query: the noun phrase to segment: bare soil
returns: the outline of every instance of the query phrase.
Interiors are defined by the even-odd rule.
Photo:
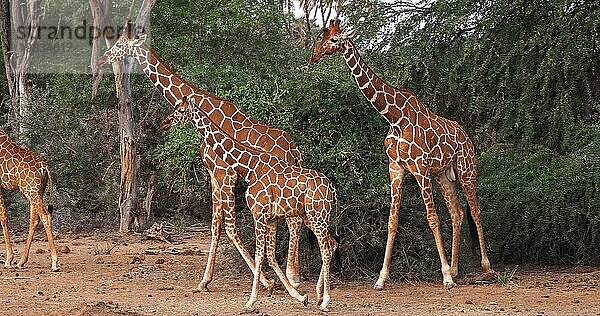
[[[300,292],[308,293],[311,301],[307,307],[291,298],[283,289],[277,289],[270,297],[263,288],[253,311],[243,310],[251,287],[251,271],[241,274],[221,268],[216,270],[215,279],[210,285],[211,292],[192,293],[201,277],[207,256],[209,237],[207,232],[196,232],[193,236],[171,244],[137,235],[101,234],[76,234],[59,236],[58,245],[71,251],[59,255],[62,272],[51,273],[47,242],[40,240],[34,242],[29,261],[25,269],[0,269],[0,298],[5,314],[17,315],[214,315],[321,315],[315,300],[315,280],[302,281]],[[600,267],[580,267],[576,268],[554,268],[518,269],[506,285],[473,283],[463,279],[463,284],[449,291],[443,289],[440,283],[390,281],[384,291],[376,292],[371,288],[375,280],[360,282],[342,282],[334,279],[329,315],[600,315]],[[15,244],[17,252],[23,248],[23,242]]]

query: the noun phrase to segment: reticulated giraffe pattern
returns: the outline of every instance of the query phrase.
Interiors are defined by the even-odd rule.
[[[184,80],[159,58],[145,42],[146,35],[138,37],[127,29],[116,43],[99,58],[98,65],[105,66],[114,62],[119,62],[125,58],[132,57],[138,61],[144,73],[167,100],[174,106],[185,96],[194,100],[219,128],[230,137],[246,145],[271,154],[289,164],[302,166],[302,156],[297,145],[287,132],[262,124],[231,102],[217,97]],[[227,235],[238,250],[250,268],[254,271],[254,261],[238,236],[235,227],[235,207],[234,187],[238,176],[234,169],[216,154],[204,141],[200,149],[203,161],[211,178],[213,211],[211,227],[211,242],[207,264],[202,280],[196,289],[198,291],[208,291],[208,284],[212,281],[217,248],[224,221]],[[286,218],[290,234],[286,274],[296,288],[300,284],[298,256],[298,246],[301,218]],[[273,283],[261,276],[261,280],[265,287],[270,287]]]
[[[4,131],[0,130],[0,186],[6,190],[20,190],[30,203],[30,219],[28,233],[25,246],[21,258],[16,266],[22,268],[27,261],[35,229],[41,219],[46,234],[51,253],[52,271],[60,271],[57,252],[53,235],[51,217],[52,206],[45,207],[43,197],[48,184],[50,188],[50,200],[51,196],[52,180],[49,168],[45,161],[36,153],[15,144]],[[0,193],[0,221],[6,246],[6,253],[5,268],[10,268],[14,258],[14,252],[12,248],[8,227],[7,214],[2,195]]]
[[[316,236],[322,256],[322,268],[316,290],[321,310],[326,311],[330,296],[329,271],[332,255],[338,245],[327,229],[332,209],[336,202],[335,188],[325,175],[317,171],[297,166],[290,165],[273,155],[251,148],[228,136],[220,127],[213,123],[210,116],[195,104],[195,100],[191,98],[182,102],[171,115],[165,118],[161,124],[161,130],[167,130],[176,124],[192,120],[206,141],[207,146],[211,146],[215,153],[235,169],[247,181],[246,201],[254,216],[256,240],[254,276],[251,295],[245,307],[251,307],[257,299],[257,289],[265,248],[268,261],[291,296],[306,304],[308,299],[306,295],[301,295],[290,283],[278,265],[275,256],[275,236],[277,219],[300,216]]]
[[[463,217],[463,211],[456,193],[455,180],[460,180],[473,219],[476,226],[481,254],[481,264],[485,273],[492,273],[486,250],[480,216],[480,208],[476,196],[476,160],[473,144],[464,130],[458,123],[436,115],[420,102],[414,93],[408,90],[396,88],[386,83],[378,77],[362,59],[347,32],[339,28],[339,20],[332,20],[327,28],[323,28],[323,38],[316,46],[310,58],[310,62],[315,63],[324,56],[340,52],[363,95],[391,125],[384,143],[389,162],[389,170],[391,185],[391,201],[386,249],[383,266],[374,288],[378,290],[383,289],[385,281],[389,279],[389,271],[394,240],[398,224],[398,215],[403,177],[406,169],[412,174],[419,184],[426,208],[428,224],[433,233],[437,250],[440,258],[444,286],[450,288],[456,286],[452,278],[458,274],[458,254],[460,239],[460,229]],[[448,265],[440,231],[440,223],[435,209],[431,181],[432,177],[436,179],[449,210],[453,228],[451,265]]]

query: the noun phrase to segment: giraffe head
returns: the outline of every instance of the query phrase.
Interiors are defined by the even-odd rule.
[[[313,51],[309,60],[310,63],[314,63],[320,60],[324,56],[333,54],[339,51],[343,51],[345,48],[345,44],[352,34],[344,30],[339,27],[340,20],[330,20],[329,26],[322,29],[323,33],[322,39],[315,47]]]
[[[98,62],[98,66],[105,67],[114,62],[119,62],[128,57],[133,56],[135,48],[141,46],[145,42],[146,38],[146,34],[141,34],[138,37],[128,24],[127,26],[123,29],[123,33],[112,47],[106,51],[103,55],[99,57]]]
[[[174,126],[180,124],[190,121],[192,118],[190,112],[190,107],[195,105],[192,99],[188,99],[188,96],[183,96],[182,99],[177,101],[175,109],[171,114],[164,118],[159,127],[160,131],[164,132],[169,130]]]

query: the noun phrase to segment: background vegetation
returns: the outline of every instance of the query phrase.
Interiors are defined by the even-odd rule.
[[[572,0],[497,1],[479,0],[449,0],[423,1],[416,6],[397,1],[358,0],[345,5],[341,12],[342,24],[356,29],[355,41],[364,58],[381,77],[393,85],[412,89],[438,114],[462,123],[474,141],[479,155],[479,197],[493,265],[528,264],[598,264],[600,256],[600,70],[600,4],[596,1]],[[198,86],[233,101],[261,121],[288,131],[300,145],[308,167],[324,172],[338,187],[339,209],[332,219],[332,230],[341,238],[340,259],[333,271],[343,277],[374,276],[381,265],[386,238],[389,195],[387,160],[382,145],[388,126],[361,95],[341,58],[333,56],[312,67],[307,65],[311,39],[321,37],[314,23],[308,33],[305,22],[284,13],[281,1],[205,0],[158,1],[150,21],[150,46],[181,75]],[[113,227],[118,220],[119,149],[112,79],[106,77],[97,97],[91,99],[91,75],[39,74],[33,76],[36,111],[30,122],[30,147],[43,155],[54,171],[57,205],[54,227],[63,231]],[[153,213],[160,218],[184,218],[191,223],[210,219],[210,184],[197,151],[199,140],[190,125],[161,136],[157,127],[162,117],[171,109],[145,77],[138,75],[131,78],[144,184],[155,170],[159,178]],[[401,214],[392,272],[406,278],[438,276],[439,262],[416,182],[408,175],[404,181]],[[318,250],[304,233],[301,261],[305,276],[316,271]],[[252,220],[247,210],[240,211],[238,229],[249,246],[253,244]],[[463,271],[478,271],[478,258],[471,256],[466,232],[461,257]],[[23,226],[27,214],[15,195],[7,202],[11,218],[20,217]],[[437,193],[437,205],[447,243],[451,229],[443,200]],[[2,87],[4,128],[16,139],[7,122],[10,118],[7,92]],[[281,228],[279,245],[286,245],[285,228]],[[238,199],[238,208],[244,209],[243,199]],[[80,58],[90,58],[87,51]]]

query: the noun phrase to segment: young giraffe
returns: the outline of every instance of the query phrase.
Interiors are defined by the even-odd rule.
[[[290,283],[279,267],[275,257],[275,238],[277,218],[301,216],[305,223],[315,234],[319,245],[322,258],[322,267],[316,290],[321,310],[327,311],[327,305],[330,299],[329,269],[332,255],[338,245],[328,230],[328,222],[336,199],[334,187],[327,177],[321,173],[313,170],[288,164],[277,157],[245,145],[226,134],[203,109],[197,106],[193,98],[185,99],[159,126],[163,132],[175,125],[192,120],[210,147],[225,161],[235,168],[236,172],[244,178],[248,184],[246,200],[255,220],[255,228],[256,240],[254,277],[251,296],[245,307],[250,308],[257,299],[257,286],[266,244],[267,260],[278,276],[291,296],[307,305],[308,301],[307,295],[300,295]]]
[[[52,200],[52,178],[47,164],[37,153],[18,146],[14,143],[4,131],[0,130],[0,185],[3,190],[19,190],[28,199],[30,206],[30,223],[25,247],[17,267],[22,268],[27,261],[36,226],[41,219],[47,236],[51,256],[52,264],[51,268],[53,272],[60,271],[57,253],[51,226],[51,215],[52,207],[50,203],[47,209],[43,201],[43,197],[47,184],[51,185],[49,199]],[[6,255],[5,268],[10,268],[14,256],[7,224],[7,216],[2,195],[0,193],[0,217],[6,248]]]
[[[481,253],[481,263],[484,273],[492,273],[486,250],[480,216],[480,208],[476,196],[476,164],[473,144],[463,129],[458,123],[436,115],[423,105],[411,91],[393,87],[378,77],[361,58],[348,33],[339,28],[339,20],[331,20],[328,28],[323,28],[323,38],[316,46],[309,60],[312,64],[320,60],[322,56],[341,52],[343,57],[363,95],[391,125],[384,143],[389,160],[389,171],[391,183],[391,201],[386,249],[383,266],[379,278],[374,287],[377,291],[383,289],[385,281],[389,278],[390,260],[397,227],[403,176],[406,169],[412,174],[420,185],[422,197],[426,207],[428,224],[433,233],[440,259],[444,287],[451,288],[457,285],[452,281],[458,272],[458,254],[460,239],[460,229],[463,217],[463,212],[456,193],[455,183],[457,176],[463,188],[477,231]],[[440,231],[440,223],[435,209],[431,184],[431,176],[436,179],[442,192],[449,211],[453,227],[451,267],[448,265]]]
[[[227,135],[246,145],[274,155],[289,164],[302,166],[302,156],[297,145],[287,132],[262,124],[231,102],[219,98],[203,90],[184,80],[159,58],[145,42],[146,35],[136,36],[127,27],[122,35],[113,46],[98,59],[98,66],[106,66],[114,62],[119,62],[128,57],[135,58],[146,75],[166,99],[174,106],[186,95],[193,99]],[[211,228],[211,243],[206,268],[201,282],[194,291],[208,291],[208,285],[212,280],[217,249],[223,221],[227,235],[240,253],[250,268],[254,271],[254,262],[238,236],[235,227],[235,202],[234,191],[237,175],[233,168],[214,153],[212,148],[203,142],[200,149],[203,161],[211,178],[213,213]],[[299,230],[302,222],[301,218],[286,218],[290,233],[286,274],[295,288],[300,284],[298,257]],[[265,287],[270,288],[273,284],[272,280],[267,280],[261,273],[261,281]]]

